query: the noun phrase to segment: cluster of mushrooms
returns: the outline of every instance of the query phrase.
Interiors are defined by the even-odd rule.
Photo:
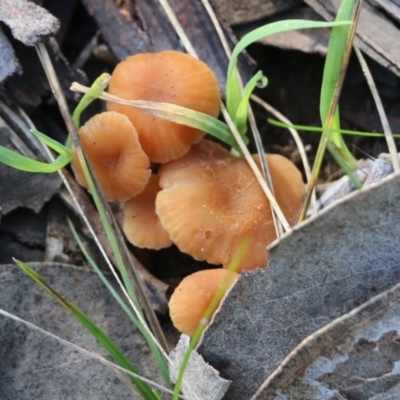
[[[79,131],[80,138],[107,200],[124,202],[123,230],[128,240],[137,247],[156,249],[167,247],[174,243],[180,250],[198,260],[205,260],[222,268],[197,272],[185,278],[172,295],[169,306],[172,320],[178,330],[192,336],[221,282],[228,280],[231,285],[240,272],[267,266],[266,246],[276,239],[275,230],[270,205],[245,159],[231,154],[229,150],[212,141],[203,139],[205,132],[154,117],[127,106],[109,101],[106,111],[91,118]],[[127,100],[145,100],[175,104],[217,117],[220,111],[221,95],[217,79],[211,69],[204,63],[186,54],[175,51],[166,51],[159,53],[134,55],[119,63],[113,72],[109,93]],[[289,160],[279,155],[266,155],[277,201],[290,224],[294,224],[302,201],[304,186],[300,172]],[[243,240],[249,240],[249,247],[241,262],[238,273],[226,270]],[[72,165],[77,181],[83,186],[88,187],[78,160],[74,153]],[[253,157],[259,163],[258,155]]]

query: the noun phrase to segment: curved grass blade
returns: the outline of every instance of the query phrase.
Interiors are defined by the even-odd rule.
[[[72,303],[62,297],[55,291],[41,278],[37,272],[21,261],[13,259],[21,269],[27,275],[47,292],[66,310],[90,333],[120,366],[136,374],[139,374],[136,369],[124,355],[122,352],[106,334],[84,313]],[[135,384],[137,388],[147,400],[161,400],[157,393],[146,383],[135,377],[130,376],[131,381]]]
[[[285,21],[280,21],[268,24],[252,31],[244,36],[235,47],[232,53],[228,67],[226,96],[227,100],[227,108],[230,115],[234,118],[240,103],[242,96],[238,80],[236,74],[236,67],[239,54],[249,45],[263,38],[274,34],[298,29],[321,28],[333,27],[337,26],[350,25],[352,21],[330,22],[322,22],[302,20],[287,20]]]
[[[71,159],[72,155],[71,151],[68,146],[65,146],[44,134],[40,132],[35,129],[30,129],[30,132],[36,136],[36,137],[50,148],[57,152],[60,155]]]
[[[98,98],[107,87],[111,80],[111,76],[107,73],[103,73],[96,79],[89,89],[89,91],[83,96],[73,112],[72,119],[76,129],[78,130],[80,127],[80,118],[82,113],[92,102]]]
[[[234,122],[240,134],[244,136],[245,143],[248,144],[248,139],[245,135],[247,128],[248,111],[249,105],[250,97],[256,86],[262,87],[266,87],[268,83],[268,79],[264,76],[260,70],[247,84],[243,92],[243,96],[239,104]]]
[[[65,167],[70,161],[70,157],[60,156],[52,163],[47,163],[38,161],[25,156],[20,154],[5,147],[0,146],[0,162],[9,166],[16,169],[27,172],[44,173],[53,173]]]

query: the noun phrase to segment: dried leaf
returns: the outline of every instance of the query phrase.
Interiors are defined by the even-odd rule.
[[[0,83],[4,81],[7,77],[15,73],[20,73],[21,69],[20,65],[15,55],[14,51],[7,38],[4,34],[0,25],[0,53],[2,56],[2,61],[0,64]]]
[[[400,283],[393,288],[373,298],[368,302],[324,327],[303,341],[284,361],[271,375],[258,391],[257,399],[273,399],[278,395],[295,400],[307,399],[335,399],[340,398],[363,399],[374,399],[383,395],[399,397],[400,393],[400,375],[398,369],[400,358]]]
[[[243,0],[214,0],[214,2],[221,16],[222,16],[231,24],[241,24],[252,21],[257,20],[261,18],[270,16],[284,11],[301,3],[299,0],[252,0],[244,2]]]
[[[294,50],[298,50],[309,53],[317,53],[322,55],[326,55],[328,42],[329,41],[330,29],[323,28],[321,29],[304,29],[280,33],[269,36],[260,40],[262,44],[278,47],[282,49]],[[280,14],[268,19],[268,23],[286,19],[298,19],[319,21],[323,21],[323,18],[309,7],[304,5],[294,8],[285,13],[284,15]],[[259,26],[261,24],[256,22],[255,23],[246,25],[243,29],[239,29],[240,36],[242,36],[246,33]]]
[[[400,4],[398,1],[394,0],[369,0],[367,1],[376,7],[380,8],[390,15],[391,16],[398,21],[400,21]]]
[[[46,207],[37,213],[25,208],[20,208],[6,215],[2,220],[0,226],[0,264],[12,263],[12,257],[18,256],[19,258],[34,261],[44,261],[44,254],[46,230]]]
[[[400,234],[400,216],[398,209],[400,198],[400,176],[392,176],[378,184],[350,195],[299,226],[290,234],[269,248],[269,268],[262,270],[243,274],[232,289],[214,320],[205,333],[199,352],[209,362],[225,377],[233,381],[228,393],[230,399],[243,399],[251,397],[260,385],[279,365],[286,356],[304,339],[318,329],[370,299],[378,293],[388,289],[400,280],[400,248],[396,241]]]
[[[132,54],[151,51],[151,45],[146,33],[140,29],[132,17],[126,11],[121,12],[115,2],[106,0],[82,0],[89,14],[93,16],[106,41],[115,56],[121,60]]]
[[[112,370],[106,369],[96,361],[87,358],[58,342],[0,315],[0,374],[1,378],[0,391],[0,398],[5,399],[116,399],[125,399],[140,398],[119,381]],[[94,272],[56,263],[29,263],[39,274],[61,294],[81,308],[112,338],[144,376],[161,383],[162,378],[142,336],[131,323]],[[34,283],[15,265],[0,265],[0,307],[86,349],[107,357],[105,352],[92,336],[59,306],[53,299]]]
[[[387,68],[397,75],[400,76],[400,56],[397,45],[400,40],[400,31],[394,22],[383,13],[378,11],[372,6],[368,2],[364,2],[357,28],[357,34],[355,40],[356,45],[367,54],[386,68]],[[333,20],[341,0],[332,0],[328,1],[322,0],[305,0],[306,3],[318,13],[328,20]]]
[[[11,30],[14,37],[28,46],[33,46],[44,38],[49,35],[54,35],[58,31],[60,24],[58,20],[47,11],[41,7],[38,6],[31,1],[21,0],[2,0],[0,4],[0,21],[3,21]]]
[[[207,63],[217,76],[220,86],[224,89],[226,82],[226,72],[228,64],[228,59],[222,45],[214,25],[202,3],[197,0],[170,0],[169,4],[178,19],[196,52],[201,60]],[[150,37],[155,51],[159,51],[173,48],[178,50],[182,50],[175,32],[170,23],[163,9],[161,8],[158,0],[138,0],[136,3],[142,23]],[[254,67],[248,57],[240,57],[240,70],[242,75],[246,81],[250,78]],[[222,24],[221,29],[231,45],[233,35],[230,27]]]
[[[222,399],[229,387],[231,381],[221,378],[218,371],[204,361],[204,360],[195,350],[191,354],[190,359],[184,373],[184,379],[190,388],[183,384],[182,391],[186,398],[193,398],[193,392],[197,394],[197,398],[204,400],[218,400]],[[182,360],[188,348],[190,340],[188,336],[182,334],[176,347],[170,354],[171,363],[169,366],[171,380],[175,383],[177,379]]]

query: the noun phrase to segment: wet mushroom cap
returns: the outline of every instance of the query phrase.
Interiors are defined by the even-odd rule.
[[[240,274],[223,269],[212,269],[210,270],[204,270],[190,275],[183,279],[172,295],[169,302],[170,315],[174,325],[179,331],[192,337],[219,287],[223,284],[224,294],[231,287]]]
[[[80,139],[95,172],[105,196],[108,201],[123,200],[130,198],[141,192],[147,183],[151,174],[149,159],[141,148],[135,128],[126,116],[115,112],[104,112],[91,118],[78,132]],[[87,188],[88,185],[74,148],[71,163],[75,176],[79,184]]]
[[[161,191],[156,198],[156,211],[164,227],[168,232],[172,240],[182,252],[189,254],[196,259],[228,267],[241,243],[247,238],[250,242],[248,250],[240,263],[240,271],[266,266],[266,246],[276,239],[276,235],[269,202],[259,185],[245,159],[232,156],[226,149],[215,143],[204,140],[192,147],[188,154],[179,159],[163,165],[159,171]],[[288,219],[293,223],[300,207],[304,190],[300,173],[292,163],[283,157],[274,155],[267,158],[271,169],[272,179],[276,186],[278,200],[283,198],[285,204],[283,212],[288,214]],[[290,187],[292,183],[282,177],[286,170],[294,174],[302,186],[302,191],[294,191],[294,198],[285,198],[286,186]],[[281,173],[280,163],[284,166]]]
[[[164,248],[172,245],[172,241],[160,222],[158,217],[155,212],[155,200],[158,193],[161,189],[159,186],[157,175],[152,175],[144,190],[140,194],[125,202],[124,209],[123,230],[128,240],[134,245],[141,248],[158,249]]]
[[[165,51],[157,53],[138,54],[130,57],[118,64],[113,73],[109,89],[109,93],[128,100],[143,100],[170,103],[178,105],[217,117],[220,111],[221,96],[218,82],[214,73],[205,63],[186,54],[176,51]],[[141,144],[145,152],[153,162],[166,162],[179,157],[186,153],[192,144],[197,142],[204,136],[204,132],[155,117],[130,107],[111,102],[108,103],[106,108],[126,114],[137,129]]]

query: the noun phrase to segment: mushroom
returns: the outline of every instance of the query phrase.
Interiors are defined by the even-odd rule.
[[[146,187],[140,194],[125,202],[124,209],[123,230],[127,238],[131,243],[140,248],[159,249],[172,245],[172,241],[160,222],[155,212],[155,201],[157,193],[161,190],[159,186],[157,175],[152,175]]]
[[[178,105],[216,117],[219,116],[221,95],[217,79],[213,72],[205,63],[187,54],[176,51],[165,51],[158,53],[138,54],[130,57],[118,64],[113,73],[109,89],[109,93],[128,100],[143,100],[170,103]],[[153,162],[163,163],[179,157],[185,154],[193,143],[197,142],[205,135],[202,131],[155,117],[133,108],[109,101],[106,108],[126,114],[136,128],[144,151]]]
[[[210,141],[204,140],[197,144],[184,156],[161,166],[159,173],[162,191],[156,197],[156,211],[162,224],[169,234],[172,240],[182,252],[189,254],[197,260],[205,260],[210,263],[221,264],[225,267],[229,266],[240,244],[246,239],[250,242],[248,250],[241,262],[240,271],[253,269],[267,266],[266,246],[276,239],[276,235],[269,202],[253,174],[245,159],[234,157],[223,147]],[[303,198],[304,186],[300,172],[290,161],[280,155],[268,155],[267,158],[277,199],[290,223],[294,223]]]
[[[127,117],[116,112],[104,112],[93,117],[78,131],[81,142],[92,165],[105,197],[108,201],[123,200],[130,198],[141,192],[147,183],[151,174],[149,160],[140,145],[136,131],[132,124]],[[71,164],[77,181],[81,185],[87,188],[88,185],[75,150],[74,148]]]
[[[219,287],[221,287],[224,295],[240,275],[236,273],[225,269],[212,269],[210,270],[203,270],[190,275],[184,278],[175,290],[170,299],[169,303],[170,315],[174,326],[181,332],[190,336],[193,336],[199,324],[216,293]]]

